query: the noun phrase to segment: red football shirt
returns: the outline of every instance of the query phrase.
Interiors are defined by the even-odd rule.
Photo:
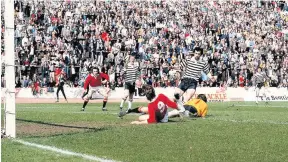
[[[86,90],[89,86],[93,87],[97,87],[102,85],[102,79],[107,79],[105,80],[109,81],[109,76],[107,74],[101,73],[97,76],[96,77],[91,74],[86,78],[84,85],[84,90]]]
[[[149,119],[146,121],[149,123],[156,123],[161,120],[163,119],[167,112],[168,107],[175,109],[177,109],[177,104],[169,99],[168,97],[163,94],[159,94],[156,99],[152,102],[148,104],[148,109]]]

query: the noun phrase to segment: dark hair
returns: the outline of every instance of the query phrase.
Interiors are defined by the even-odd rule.
[[[102,67],[101,70],[102,73],[105,73],[106,68],[104,67]]]
[[[95,68],[99,74],[99,72],[100,72],[98,67],[94,66],[92,68],[92,72]]]
[[[143,85],[143,89],[146,97],[148,101],[149,100],[150,101],[156,97],[155,91],[153,87],[150,85]]]
[[[202,100],[206,103],[207,103],[207,98],[205,94],[199,94],[197,97],[197,99],[201,99]]]
[[[201,48],[199,47],[195,47],[193,51],[194,51],[195,54],[196,50],[198,53],[199,51],[202,56],[203,52]]]

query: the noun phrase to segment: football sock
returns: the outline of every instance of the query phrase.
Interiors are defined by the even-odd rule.
[[[128,101],[128,110],[131,109],[132,105],[132,102],[130,101]]]
[[[103,101],[103,108],[105,108],[107,103],[107,98],[104,98]]]
[[[137,108],[129,109],[128,108],[127,113],[133,113],[131,112],[136,113],[142,113],[138,110],[139,108],[140,107],[135,107]]]
[[[120,106],[122,109],[125,101],[123,98],[120,105]]]
[[[84,101],[83,108],[85,108],[88,103],[88,101]]]

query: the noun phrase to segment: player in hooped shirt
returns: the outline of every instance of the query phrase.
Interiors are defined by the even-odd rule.
[[[96,92],[104,96],[103,105],[102,111],[107,111],[106,107],[105,109],[106,104],[104,106],[104,101],[107,102],[108,97],[108,93],[106,91],[102,86],[102,84],[107,84],[105,83],[109,82],[109,77],[108,75],[103,73],[99,73],[99,69],[97,67],[93,67],[93,71],[86,79],[84,85],[84,92],[82,96],[82,98],[84,101],[84,103],[81,111],[84,111],[86,106],[94,93],[96,93]]]
[[[138,113],[145,113],[147,114],[143,115],[140,116],[138,121],[134,121],[130,124],[146,124],[159,123],[163,123],[168,122],[168,107],[175,109],[177,109],[177,105],[176,102],[172,101],[166,96],[164,94],[160,94],[156,97],[155,91],[153,87],[149,85],[144,85],[143,88],[145,92],[147,100],[149,100],[148,107],[138,107],[127,111],[122,111],[119,113],[119,117],[122,117],[128,113],[133,113],[131,112]]]

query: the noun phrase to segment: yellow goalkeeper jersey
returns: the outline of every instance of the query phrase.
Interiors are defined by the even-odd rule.
[[[198,110],[197,111],[199,117],[204,117],[206,116],[208,111],[208,107],[207,102],[206,104],[203,100],[199,99],[191,99],[185,103],[185,105],[189,105],[194,107]]]

